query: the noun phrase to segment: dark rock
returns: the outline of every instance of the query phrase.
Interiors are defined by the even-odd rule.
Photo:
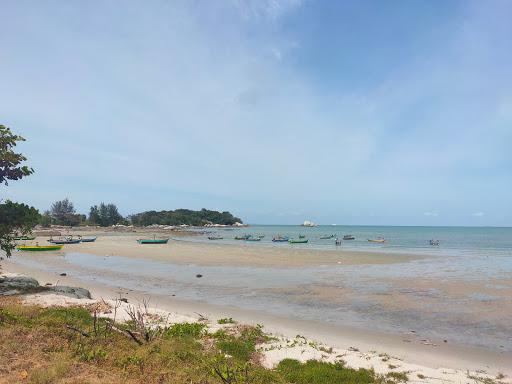
[[[61,286],[56,286],[49,288],[47,291],[73,298],[80,299],[91,299],[91,295],[89,291],[86,289],[77,287]]]
[[[0,288],[14,288],[27,289],[40,287],[38,281],[33,278],[26,276],[0,276]]]
[[[60,276],[67,276],[67,273],[60,273]]]
[[[128,299],[124,298],[121,298],[118,300],[126,303],[128,303]]]
[[[198,274],[197,273],[196,278],[201,278],[203,275],[202,274]]]

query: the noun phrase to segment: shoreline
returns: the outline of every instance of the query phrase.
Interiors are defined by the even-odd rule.
[[[365,360],[377,364],[375,360],[380,355],[388,355],[401,362],[401,366],[428,373],[432,375],[434,371],[440,374],[450,371],[447,375],[460,380],[466,370],[494,375],[501,373],[508,377],[512,376],[512,368],[509,364],[512,359],[512,352],[495,352],[482,348],[451,344],[435,343],[423,343],[413,334],[396,335],[370,330],[364,330],[331,325],[322,322],[281,317],[263,312],[210,304],[198,301],[184,300],[162,295],[145,293],[126,287],[112,288],[99,283],[91,283],[69,276],[63,276],[19,266],[15,262],[8,260],[2,264],[3,272],[18,273],[34,277],[43,285],[47,283],[82,287],[90,290],[94,299],[114,299],[120,297],[126,298],[133,304],[140,303],[143,298],[150,297],[150,306],[162,311],[171,311],[185,317],[195,317],[199,314],[210,319],[219,319],[225,317],[232,317],[240,323],[253,325],[262,323],[266,332],[288,339],[301,335],[309,339],[352,354],[349,364],[353,367],[362,367]],[[286,357],[286,352],[272,358],[275,359]],[[386,370],[386,364],[381,364],[377,370]],[[294,351],[288,351],[294,356]]]

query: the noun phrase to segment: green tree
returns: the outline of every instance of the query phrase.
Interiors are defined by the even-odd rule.
[[[21,203],[17,203],[7,200],[6,202],[0,205],[0,249],[4,250],[9,258],[16,245],[12,234],[25,234],[30,232],[40,219],[40,215],[36,208]]]
[[[66,199],[53,203],[50,209],[50,216],[54,219],[56,224],[61,225],[71,226],[75,226],[81,223],[83,219],[82,215],[76,213],[73,203],[67,198]]]
[[[0,204],[0,249],[6,252],[8,258],[15,247],[15,243],[13,238],[15,233],[24,234],[29,233],[40,217],[38,211],[34,208],[24,204],[16,203],[8,200]],[[33,173],[33,169],[27,166],[22,164],[27,158],[20,153],[16,153],[14,150],[18,142],[26,141],[23,137],[13,134],[9,128],[0,124],[0,185],[8,185],[8,180],[18,180]]]
[[[122,216],[118,211],[117,205],[110,203],[111,204],[106,204],[102,202],[99,206],[95,205],[90,208],[89,222],[105,227],[120,223],[124,220]]]
[[[9,128],[3,125],[0,125],[0,184],[8,185],[8,180],[18,180],[33,173],[33,169],[21,164],[23,162],[27,160],[25,156],[19,153],[14,152],[13,148],[17,145],[18,142],[25,141],[23,137],[13,134]]]

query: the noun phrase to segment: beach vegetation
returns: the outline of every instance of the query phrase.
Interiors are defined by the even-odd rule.
[[[52,224],[68,226],[77,226],[84,222],[86,218],[85,215],[77,214],[73,203],[67,198],[59,201],[54,202],[51,206],[49,213],[51,217],[51,222]]]
[[[408,382],[408,377],[407,372],[390,372],[386,374],[386,378],[390,379],[395,383],[404,383]]]
[[[94,224],[103,227],[111,226],[123,222],[124,220],[123,216],[120,214],[116,205],[112,203],[106,204],[102,202],[98,205],[93,205],[90,209],[88,220],[89,224]]]
[[[6,382],[49,383],[83,382],[94,383],[123,383],[224,384],[245,383],[258,384],[373,383],[385,384],[398,382],[395,378],[378,376],[371,370],[360,369],[356,370],[346,367],[343,362],[333,363],[310,361],[304,363],[294,360],[284,360],[274,369],[265,369],[260,363],[257,346],[271,339],[260,326],[235,325],[210,334],[203,323],[179,323],[163,328],[151,339],[146,342],[142,333],[137,333],[137,321],[132,320],[125,324],[115,323],[113,319],[98,318],[92,308],[72,307],[45,307],[22,305],[18,299],[13,297],[0,297],[0,354],[3,358],[1,372]],[[135,315],[145,313],[145,306],[132,310]],[[137,342],[126,331],[132,332],[142,343]],[[146,321],[145,326],[151,327]]]
[[[224,212],[215,211],[204,209],[197,211],[186,209],[177,209],[173,211],[148,211],[131,215],[129,218],[132,224],[138,226],[146,226],[155,224],[162,225],[179,225],[202,226],[206,224],[211,224],[232,225],[238,222],[242,223],[241,219],[232,215],[231,213],[226,211]]]
[[[234,324],[237,322],[230,317],[228,318],[222,318],[218,320],[217,319],[217,323],[222,325],[223,324]]]
[[[3,203],[0,199],[0,250],[4,251],[9,258],[16,245],[14,238],[17,235],[24,235],[30,232],[37,223],[39,219],[39,213],[36,209],[25,204],[13,202],[8,200]],[[9,181],[16,181],[32,174],[35,170],[23,164],[27,159],[24,155],[15,151],[15,148],[19,142],[26,141],[23,137],[15,134],[7,127],[0,124],[0,185],[8,185]]]

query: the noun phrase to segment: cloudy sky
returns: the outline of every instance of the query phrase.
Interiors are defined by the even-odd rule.
[[[42,1],[6,0],[0,2],[0,121],[28,139],[21,147],[37,173],[0,191],[1,197],[24,201],[44,210],[54,201],[68,196],[82,213],[101,201],[115,202],[124,215],[148,209],[205,208],[231,211],[251,223],[299,223],[306,219],[328,224],[455,225],[512,225],[512,1],[363,1],[267,0],[187,1]]]

